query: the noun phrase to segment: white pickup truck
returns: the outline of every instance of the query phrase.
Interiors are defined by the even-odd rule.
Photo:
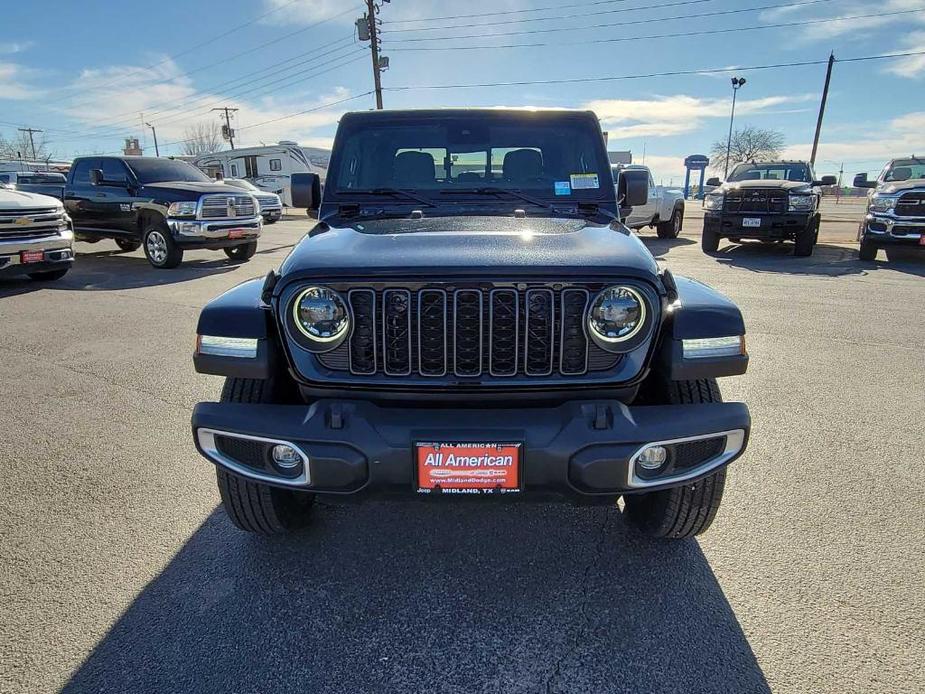
[[[673,191],[667,190],[662,187],[656,187],[651,173],[648,167],[640,165],[615,165],[611,167],[614,184],[618,185],[620,172],[626,170],[637,170],[646,171],[649,179],[647,204],[640,206],[634,206],[628,216],[623,220],[625,225],[635,230],[648,226],[656,228],[658,238],[666,239],[677,238],[683,226],[684,208],[683,194],[679,191]]]
[[[49,196],[16,190],[0,189],[0,277],[11,275],[27,275],[34,280],[55,280],[64,276],[74,261],[72,225],[60,200]]]

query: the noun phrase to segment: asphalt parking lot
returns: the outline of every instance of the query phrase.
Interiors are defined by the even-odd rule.
[[[925,398],[925,255],[861,263],[853,241],[859,207],[829,207],[815,255],[794,259],[790,246],[724,245],[714,258],[700,253],[700,211],[691,204],[682,238],[668,242],[644,236],[652,252],[677,273],[709,282],[739,302],[747,321],[751,368],[746,376],[720,382],[726,398],[747,401],[755,421],[750,449],[732,468],[725,499],[714,527],[698,541],[662,543],[643,540],[626,529],[617,509],[542,505],[429,505],[420,503],[317,507],[313,528],[292,537],[265,539],[238,532],[218,509],[213,469],[195,453],[188,429],[193,403],[218,397],[221,381],[194,373],[191,362],[197,314],[206,301],[234,284],[272,269],[310,226],[301,216],[267,227],[254,260],[235,266],[221,253],[194,251],[177,271],[153,271],[140,253],[120,254],[112,243],[78,244],[78,265],[58,284],[0,280],[0,404],[4,412],[0,443],[3,618],[0,622],[0,688],[4,692],[274,692],[921,692],[925,687],[925,545],[922,541],[925,458],[918,421]]]

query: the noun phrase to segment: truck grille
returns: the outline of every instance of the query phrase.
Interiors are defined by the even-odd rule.
[[[355,323],[349,340],[333,351],[319,355],[319,360],[327,368],[359,375],[492,378],[560,376],[580,376],[592,371],[612,369],[620,362],[621,356],[605,352],[588,340],[584,329],[585,313],[592,294],[588,289],[573,287],[522,286],[517,288],[475,286],[451,288],[354,288],[346,292]]]
[[[0,210],[0,240],[41,238],[57,235],[65,225],[64,218],[64,211],[60,208],[27,208],[12,210]]]
[[[925,217],[925,191],[913,191],[902,195],[896,205],[895,212],[897,216],[920,217]]]
[[[280,203],[276,196],[265,196],[257,195],[255,196],[259,204],[261,209],[275,209],[280,207]]]
[[[745,213],[778,214],[787,212],[789,204],[787,191],[772,189],[750,189],[746,188],[727,192],[724,199],[724,212],[735,213]]]
[[[201,203],[201,219],[230,219],[256,216],[256,203],[253,197],[246,195],[213,194],[204,196]]]

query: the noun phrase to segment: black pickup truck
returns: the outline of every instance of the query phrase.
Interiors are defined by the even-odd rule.
[[[613,504],[623,496],[627,520],[654,536],[677,538],[704,532],[720,506],[727,465],[745,450],[751,423],[745,403],[723,403],[715,378],[743,374],[748,364],[741,313],[729,299],[700,283],[663,272],[645,246],[620,220],[617,197],[631,206],[647,200],[647,173],[627,172],[616,192],[598,119],[592,111],[459,109],[348,113],[340,119],[318,221],[275,272],[234,287],[207,305],[200,315],[194,363],[199,372],[226,377],[220,402],[199,402],[192,415],[192,435],[200,453],[216,465],[219,494],[232,521],[241,529],[268,534],[302,526],[313,500],[392,496],[428,499],[570,499],[583,503]],[[313,193],[304,207],[319,209]]]
[[[149,262],[156,268],[173,268],[181,264],[185,249],[223,249],[230,259],[245,261],[254,255],[262,228],[259,204],[252,195],[240,189],[214,182],[196,168],[182,161],[163,158],[120,156],[92,156],[75,159],[63,187],[53,193],[64,201],[65,208],[73,223],[76,240],[92,242],[112,238],[121,250],[130,252],[142,247]]]

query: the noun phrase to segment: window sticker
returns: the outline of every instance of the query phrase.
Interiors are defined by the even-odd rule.
[[[571,195],[571,186],[569,181],[554,181],[554,187],[555,195],[559,196],[562,195]]]
[[[571,188],[575,190],[586,189],[596,189],[600,187],[598,175],[594,173],[573,174],[570,175]]]

